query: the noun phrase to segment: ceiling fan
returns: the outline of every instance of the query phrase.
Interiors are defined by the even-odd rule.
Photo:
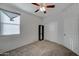
[[[39,11],[42,11],[45,15],[46,13],[46,8],[54,8],[56,6],[54,5],[49,5],[46,3],[33,3],[31,4],[35,5],[39,7],[35,12],[35,13]]]

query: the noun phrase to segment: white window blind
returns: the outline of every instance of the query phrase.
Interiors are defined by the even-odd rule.
[[[10,12],[2,9],[0,11],[0,35],[7,35],[20,34],[20,15],[13,13]]]

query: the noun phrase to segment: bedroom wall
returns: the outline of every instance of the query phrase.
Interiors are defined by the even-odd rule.
[[[41,24],[41,18],[38,17],[29,13],[19,9],[15,7],[10,5],[11,4],[1,4],[0,2],[0,8],[1,8],[11,11],[17,12],[21,14],[21,34],[19,35],[3,36],[0,36],[0,53],[2,53],[9,50],[14,49],[21,46],[31,43],[38,40],[38,25]]]
[[[54,16],[50,16],[44,19],[44,24],[46,29],[45,30],[45,34],[46,32],[45,37],[48,41],[49,40],[56,42],[63,45],[68,48],[70,49],[79,55],[79,10],[78,12],[79,8],[79,4],[72,4],[72,6],[66,9],[62,10],[63,11],[59,14]],[[52,22],[51,29],[50,31],[50,27],[49,29],[50,26],[49,25],[51,24]],[[56,22],[56,26],[54,27],[53,27],[55,24]],[[57,29],[55,28],[57,25]],[[52,35],[49,35],[50,34]]]
[[[45,31],[45,39],[56,42],[60,44],[64,43],[62,42],[63,38],[64,37],[62,37],[64,32],[63,29],[63,24],[62,26],[63,22],[60,18],[59,20],[56,16],[51,16],[49,17],[45,19],[44,18]]]
[[[63,45],[64,39],[63,41],[64,37],[64,22],[63,17],[59,15],[60,16],[56,15],[54,16],[50,16],[44,19],[44,22],[43,22],[45,26],[45,38],[48,40],[56,42]]]

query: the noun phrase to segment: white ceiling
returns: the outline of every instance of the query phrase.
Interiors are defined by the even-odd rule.
[[[37,16],[45,18],[46,17],[56,15],[60,13],[62,13],[60,12],[66,9],[70,6],[71,6],[71,3],[52,3],[55,4],[55,8],[53,8],[47,9],[47,13],[45,15],[44,13],[40,11],[36,13],[33,12],[37,9],[37,6],[33,5],[30,3],[13,3],[15,4],[11,4],[25,11],[33,14]]]

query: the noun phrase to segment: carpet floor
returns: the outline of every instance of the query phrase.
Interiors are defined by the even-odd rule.
[[[2,54],[2,55],[9,56],[77,56],[77,54],[76,54],[67,48],[61,45],[54,42],[48,41],[49,40],[44,40],[42,41],[37,41],[32,43],[18,48],[10,51],[8,51]]]

